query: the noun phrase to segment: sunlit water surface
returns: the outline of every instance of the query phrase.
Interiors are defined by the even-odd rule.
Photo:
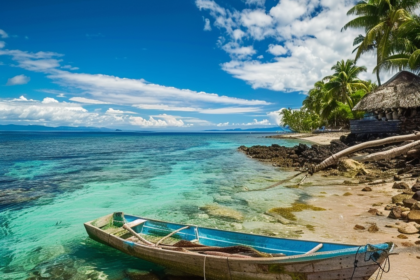
[[[298,190],[283,188],[261,192],[251,192],[243,191],[266,187],[289,176],[289,173],[248,158],[236,149],[241,145],[270,145],[274,143],[289,146],[297,145],[297,141],[265,138],[263,134],[175,134],[101,133],[2,133],[0,139],[0,279],[38,279],[34,276],[55,279],[124,279],[124,271],[128,269],[153,270],[159,274],[162,268],[147,262],[127,256],[115,250],[89,240],[82,223],[116,211],[164,220],[232,230],[231,221],[218,217],[206,217],[199,207],[214,203],[237,210],[244,215],[244,222],[258,221],[261,214],[269,208],[289,204],[300,196]]]

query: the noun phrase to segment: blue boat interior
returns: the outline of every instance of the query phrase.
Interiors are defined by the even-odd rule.
[[[243,245],[251,247],[261,252],[273,254],[283,254],[287,256],[301,255],[310,251],[320,244],[319,242],[278,238],[234,232],[199,227],[192,226],[179,232],[174,237],[189,241],[198,240],[201,245],[221,247],[225,247]],[[137,226],[133,227],[133,230],[140,234],[159,236],[165,236],[184,227],[186,225],[149,220],[145,219],[147,222]],[[317,253],[324,252],[339,251],[346,250],[355,251],[360,247],[356,245],[351,245],[328,243],[322,243],[322,248],[317,251]],[[138,219],[144,219],[137,216],[125,215],[126,222],[132,222]],[[386,246],[382,249],[388,249],[386,244],[382,244]]]

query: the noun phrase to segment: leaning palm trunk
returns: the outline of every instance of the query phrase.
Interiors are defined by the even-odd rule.
[[[380,160],[387,159],[391,159],[396,157],[400,155],[406,154],[409,151],[420,146],[420,140],[419,140],[403,146],[394,148],[389,150],[372,154],[361,156],[353,157],[354,160],[361,162],[366,162]]]
[[[315,173],[332,165],[337,164],[339,159],[343,157],[364,149],[368,148],[373,147],[384,145],[412,140],[420,140],[420,132],[416,132],[412,134],[400,136],[395,136],[373,141],[365,142],[348,148],[333,155],[329,157],[319,164],[314,167],[311,173]]]

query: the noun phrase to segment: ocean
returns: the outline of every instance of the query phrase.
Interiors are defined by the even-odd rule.
[[[114,279],[124,279],[124,273],[127,269],[152,270],[158,274],[162,274],[162,267],[131,257],[89,239],[83,227],[83,223],[116,211],[163,220],[237,231],[230,220],[205,214],[199,207],[211,204],[227,207],[240,212],[245,217],[239,231],[264,233],[262,214],[270,208],[289,205],[301,195],[299,190],[281,187],[264,191],[249,191],[269,186],[293,174],[249,158],[236,149],[241,146],[280,144],[286,146],[295,146],[299,141],[267,138],[262,134],[210,133],[116,133],[0,132],[0,279]]]

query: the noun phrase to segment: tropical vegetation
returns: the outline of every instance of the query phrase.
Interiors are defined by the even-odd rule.
[[[325,77],[319,81],[310,89],[301,109],[296,110],[288,109],[282,110],[283,125],[287,125],[294,131],[309,131],[321,126],[340,127],[348,127],[350,119],[359,119],[363,117],[364,112],[353,112],[352,109],[363,96],[381,85],[380,73],[384,72],[408,70],[418,74],[420,70],[420,17],[413,12],[420,7],[420,0],[365,0],[357,2],[346,14],[355,17],[342,27],[343,32],[348,29],[359,29],[365,32],[356,37],[353,42],[355,56],[354,60],[339,61],[331,68],[333,74]],[[364,81],[359,78],[360,73],[367,71],[366,67],[357,65],[358,58],[367,53],[374,53],[376,57],[376,66],[373,70],[377,79],[377,84],[370,81]],[[299,116],[303,120],[296,120]]]

